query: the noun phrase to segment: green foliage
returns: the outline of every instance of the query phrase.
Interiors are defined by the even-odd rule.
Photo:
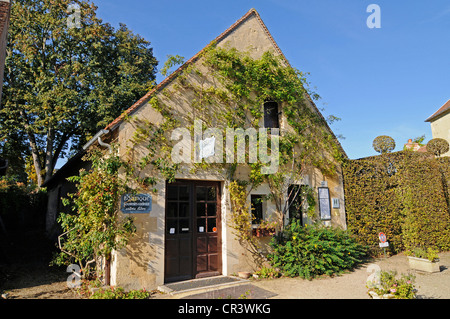
[[[47,194],[45,189],[36,189],[31,186],[26,186],[23,182],[18,182],[11,178],[5,177],[0,177],[0,217],[3,222],[0,226],[4,226],[8,230],[23,228],[26,226],[30,226],[35,228],[43,226],[44,220],[42,217],[45,213],[47,204]]]
[[[148,299],[152,294],[144,289],[140,290],[136,290],[126,291],[121,287],[112,287],[105,289],[101,288],[93,293],[88,299]]]
[[[432,158],[424,154],[413,152],[397,152],[358,160],[347,160],[344,166],[344,182],[346,193],[346,205],[348,230],[362,243],[371,247],[374,254],[380,253],[378,233],[384,231],[390,244],[388,249],[394,253],[405,250],[410,250],[416,247],[430,247],[442,250],[450,249],[450,226],[449,193],[448,184],[450,180],[450,158]]]
[[[11,23],[9,27],[2,106],[0,113],[0,139],[19,137],[22,144],[33,157],[33,163],[39,186],[47,179],[51,177],[58,159],[76,151],[98,131],[117,117],[136,100],[145,94],[154,81],[157,62],[153,55],[150,43],[138,35],[133,34],[124,24],[116,30],[96,17],[96,8],[90,1],[76,0],[21,0],[11,2]],[[80,5],[80,27],[70,27],[66,21],[74,19],[72,10],[68,10],[69,4]]]
[[[260,244],[256,237],[252,236],[252,217],[249,213],[249,208],[247,201],[248,194],[247,189],[248,182],[244,181],[234,180],[229,183],[228,188],[230,195],[231,211],[230,222],[229,226],[233,229],[234,233],[241,245],[251,253],[255,261],[258,265],[262,264],[263,259],[260,252]]]
[[[401,274],[400,278],[397,277],[397,271],[381,271],[375,275],[377,275],[377,279],[372,282],[368,282],[366,286],[370,290],[381,296],[387,294],[391,294],[397,299],[416,299],[416,290],[414,285],[415,281],[415,276],[411,274]]]
[[[376,152],[383,154],[388,153],[395,149],[396,144],[395,143],[394,139],[388,136],[383,135],[375,138],[373,142],[373,147]]]
[[[431,262],[439,260],[438,250],[431,247],[429,247],[426,249],[419,247],[417,247],[407,252],[407,254],[418,258],[428,259]]]
[[[269,255],[269,259],[273,267],[279,268],[284,275],[293,277],[298,276],[308,279],[311,279],[321,275],[333,275],[342,273],[345,270],[351,269],[358,265],[362,260],[366,253],[364,247],[356,242],[348,233],[340,229],[328,228],[317,225],[308,225],[304,227],[297,221],[293,221],[288,225],[286,229],[272,240],[271,245],[274,251]]]
[[[127,182],[119,177],[118,171],[122,164],[118,156],[112,154],[105,158],[100,151],[94,150],[89,154],[88,158],[92,163],[92,168],[88,171],[81,171],[79,176],[70,177],[69,180],[77,183],[77,192],[69,195],[69,199],[64,199],[64,204],[72,206],[73,214],[61,213],[58,219],[64,233],[61,253],[56,256],[54,262],[58,264],[67,264],[75,262],[81,265],[83,273],[87,272],[86,266],[90,263],[95,262],[98,257],[105,257],[109,259],[113,249],[119,249],[125,246],[135,230],[132,220],[128,218],[120,220],[118,216],[118,206],[117,199],[124,193],[128,191]]]
[[[261,167],[265,165],[259,161],[247,164],[250,171],[248,181],[253,188],[264,182],[269,183],[271,190],[271,200],[276,201],[279,222],[282,227],[284,220],[283,215],[287,214],[285,199],[289,178],[293,180],[312,167],[318,168],[326,175],[335,175],[337,166],[345,155],[327,125],[326,121],[314,107],[310,96],[318,98],[317,94],[309,90],[305,74],[287,65],[281,57],[267,52],[257,59],[251,57],[249,53],[240,52],[236,49],[220,48],[212,44],[200,56],[197,63],[186,64],[173,80],[173,85],[162,88],[160,94],[156,94],[150,98],[148,103],[163,116],[164,122],[154,125],[133,117],[128,120],[136,129],[128,152],[131,160],[139,147],[148,152],[139,161],[139,169],[149,171],[157,178],[163,177],[171,182],[177,172],[184,165],[176,165],[170,161],[173,144],[170,137],[171,130],[176,123],[183,122],[193,135],[194,120],[201,119],[206,127],[213,127],[221,130],[224,146],[227,128],[259,128],[264,120],[263,103],[269,99],[277,102],[287,122],[292,129],[286,129],[281,132],[279,139],[279,166],[276,174],[262,174]],[[218,171],[224,172],[228,180],[234,181],[237,163],[225,163],[225,151],[222,163],[213,164]],[[171,107],[180,104],[179,92],[189,96],[190,109],[182,116]],[[170,57],[163,72],[182,61],[181,56]],[[193,165],[191,172],[206,168],[207,161]]]
[[[92,280],[81,279],[81,286],[76,289],[76,293],[84,298],[95,299],[149,299],[153,292],[149,292],[144,289],[136,290],[125,291],[123,287],[107,287],[103,286],[101,281],[97,278]],[[92,293],[93,288],[94,292]]]
[[[163,76],[168,76],[170,73],[171,68],[172,68],[177,65],[180,65],[184,63],[184,57],[178,55],[172,56],[173,55],[168,55],[167,58],[168,58],[160,72]]]
[[[259,270],[254,273],[254,274],[258,276],[258,278],[265,279],[272,279],[277,278],[281,276],[281,274],[276,268],[270,267],[261,267]]]
[[[449,144],[447,140],[440,138],[435,138],[431,140],[430,140],[427,145],[427,151],[433,154],[438,157],[445,153],[449,151]]]
[[[424,146],[424,144],[423,143],[426,137],[427,136],[424,135],[414,138],[412,142],[415,143],[419,144],[419,146]]]
[[[338,166],[345,155],[330,130],[326,121],[314,106],[310,96],[318,99],[318,95],[310,91],[304,74],[288,65],[281,57],[269,52],[263,53],[260,58],[254,58],[247,52],[240,52],[234,49],[216,47],[213,42],[197,59],[198,63],[187,63],[172,80],[171,84],[164,87],[149,98],[148,105],[161,114],[163,118],[162,123],[152,124],[135,117],[129,117],[129,122],[134,128],[135,133],[128,148],[130,162],[136,161],[134,156],[141,150],[145,155],[140,155],[138,169],[157,179],[163,178],[171,182],[184,165],[175,165],[171,160],[171,152],[174,146],[170,135],[176,123],[184,123],[192,136],[195,120],[201,119],[206,127],[218,129],[222,134],[222,139],[217,142],[226,145],[226,128],[259,129],[264,121],[263,104],[268,100],[276,101],[288,124],[281,132],[279,138],[279,162],[278,171],[274,174],[262,174],[261,169],[265,164],[259,160],[255,163],[241,164],[249,169],[248,179],[244,181],[236,181],[237,163],[226,163],[226,154],[220,163],[210,164],[205,160],[190,167],[190,174],[198,170],[212,167],[228,181],[231,200],[231,225],[241,244],[246,247],[257,260],[262,260],[258,240],[252,236],[247,187],[251,189],[263,183],[268,183],[271,191],[270,197],[276,204],[277,214],[273,217],[281,229],[287,212],[286,193],[290,183],[313,167],[321,170],[324,175],[335,175]],[[189,107],[182,111],[175,112],[174,107],[180,106],[180,94],[189,98]],[[166,74],[173,65],[181,62],[181,57],[171,57],[163,70]],[[273,151],[271,142],[268,151]],[[313,202],[309,195],[309,204]],[[314,206],[310,205],[310,213]]]

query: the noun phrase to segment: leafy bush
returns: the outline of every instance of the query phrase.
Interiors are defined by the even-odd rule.
[[[361,259],[366,253],[365,247],[359,244],[345,231],[338,229],[325,227],[317,225],[302,227],[298,221],[292,221],[285,230],[271,240],[271,245],[274,251],[269,257],[273,267],[279,268],[284,275],[293,277],[298,276],[309,279],[322,275],[332,275],[342,273],[344,270],[353,268],[362,261]]]
[[[116,288],[113,287],[106,289],[102,288],[96,291],[89,299],[148,299],[150,296],[152,294],[144,289],[140,290],[132,290],[127,292],[121,287]]]
[[[396,278],[397,272],[395,271],[380,271],[375,281],[369,281],[367,284],[367,288],[369,288],[369,292],[373,291],[378,295],[382,295],[389,294],[393,295],[397,299],[416,299],[416,290],[414,284],[415,280],[415,276],[411,274],[401,274],[400,278]]]
[[[281,276],[280,272],[275,268],[262,266],[258,271],[257,270],[254,274],[258,276],[258,278],[265,279],[270,279],[277,278]]]
[[[439,260],[438,250],[431,247],[429,247],[425,249],[421,247],[418,247],[411,250],[412,251],[407,251],[407,254],[415,257],[420,258],[427,259],[432,262]]]
[[[0,177],[0,216],[7,231],[19,229],[24,229],[24,227],[36,229],[44,226],[45,220],[44,218],[47,205],[47,194],[45,189],[37,189],[33,186],[28,186],[9,177]]]
[[[447,140],[440,138],[435,138],[431,140],[430,140],[427,145],[427,151],[438,157],[445,153],[449,151],[449,144]]]
[[[394,139],[389,136],[383,135],[375,138],[373,142],[373,146],[374,150],[382,154],[388,153],[395,149],[396,144],[395,143]]]
[[[119,218],[119,209],[117,202],[119,196],[129,191],[126,178],[122,179],[117,172],[123,163],[118,156],[111,155],[104,159],[102,153],[98,150],[93,150],[84,158],[91,161],[92,167],[89,171],[81,170],[78,176],[68,177],[69,181],[76,183],[77,193],[69,194],[69,198],[63,198],[63,204],[71,207],[74,213],[61,213],[58,219],[64,233],[61,239],[61,252],[54,256],[53,263],[58,265],[74,263],[80,264],[83,274],[88,274],[90,263],[96,263],[98,273],[102,269],[96,262],[99,257],[104,257],[109,261],[113,250],[125,247],[136,228],[131,218]]]

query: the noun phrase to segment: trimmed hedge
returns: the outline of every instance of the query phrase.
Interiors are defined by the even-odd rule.
[[[390,244],[389,250],[394,253],[419,247],[432,247],[442,250],[450,250],[450,195],[449,191],[450,177],[450,158],[435,158],[427,154],[408,151],[403,151],[355,160],[347,160],[344,165],[344,178],[348,231],[357,236],[360,243],[370,246],[374,253],[380,252],[378,234],[384,231]]]

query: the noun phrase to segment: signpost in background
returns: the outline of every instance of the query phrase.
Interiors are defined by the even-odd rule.
[[[380,248],[383,248],[384,256],[385,258],[386,256],[386,247],[389,247],[389,242],[387,242],[387,240],[386,235],[382,232],[379,233],[379,238],[380,242],[379,244]]]

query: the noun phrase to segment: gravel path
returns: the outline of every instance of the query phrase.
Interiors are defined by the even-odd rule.
[[[441,272],[430,274],[413,271],[409,269],[407,257],[402,254],[387,258],[377,259],[341,276],[320,278],[310,281],[298,278],[282,278],[270,280],[252,280],[250,283],[271,293],[272,298],[293,299],[366,299],[370,298],[367,294],[366,282],[374,264],[379,266],[383,270],[395,270],[399,273],[413,272],[416,276],[416,284],[418,298],[450,299],[450,252],[439,253],[440,258]],[[7,266],[0,267],[0,293],[7,293],[7,299],[79,299],[80,297],[67,287],[66,280],[69,274],[63,269],[48,266],[53,248],[42,238],[33,234],[26,236],[22,235],[11,244],[0,243],[4,252],[10,256],[11,263]]]
[[[417,298],[446,299],[450,298],[450,252],[439,253],[440,259],[441,272],[432,274],[415,271],[409,269],[407,257],[403,254],[396,255],[385,259],[384,258],[375,260],[371,263],[368,263],[353,271],[344,275],[331,278],[320,278],[310,281],[298,278],[283,278],[272,280],[266,280],[254,281],[253,285],[278,294],[272,298],[295,299],[370,299],[367,293],[366,282],[374,267],[369,265],[375,264],[383,270],[396,270],[398,274],[409,272],[415,274],[416,278]]]

